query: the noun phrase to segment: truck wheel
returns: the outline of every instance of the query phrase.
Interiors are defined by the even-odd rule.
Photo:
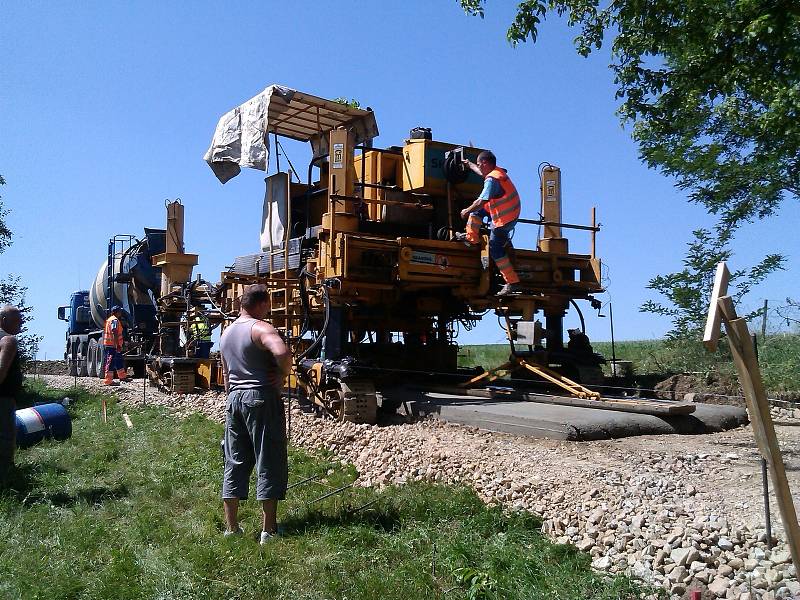
[[[77,375],[77,362],[76,358],[77,352],[77,343],[71,343],[69,349],[67,356],[67,365],[68,373],[71,377]]]
[[[87,356],[87,372],[89,377],[97,377],[96,366],[96,357],[97,345],[96,340],[90,340],[89,342]]]
[[[91,341],[93,341],[95,345],[95,371],[96,377],[103,378],[105,374],[104,371],[104,360],[103,348],[96,339]]]
[[[78,377],[85,377],[89,374],[86,363],[89,359],[89,345],[85,342],[81,342],[80,346],[78,346]]]

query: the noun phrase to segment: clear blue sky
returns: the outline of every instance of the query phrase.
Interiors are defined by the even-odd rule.
[[[375,110],[381,133],[377,145],[399,145],[413,126],[431,126],[436,140],[490,147],[509,171],[524,199],[523,216],[535,217],[538,207],[536,165],[545,160],[562,167],[565,221],[587,223],[591,206],[596,204],[603,227],[597,249],[605,261],[618,339],[638,339],[662,336],[669,323],[636,310],[651,295],[644,287],[651,276],[678,268],[691,230],[711,222],[702,209],[689,204],[671,181],[639,163],[635,146],[615,116],[614,88],[606,51],[585,60],[575,54],[571,41],[575,35],[559,20],[548,21],[537,44],[511,48],[504,35],[516,3],[491,0],[485,20],[464,16],[455,0],[401,2],[273,2],[5,3],[0,21],[0,172],[8,182],[1,190],[15,244],[0,257],[0,274],[19,273],[29,287],[28,301],[36,308],[32,330],[44,336],[39,356],[57,357],[63,352],[64,324],[56,319],[56,307],[67,302],[70,292],[89,285],[103,259],[109,236],[165,225],[164,200],[180,197],[186,205],[186,250],[200,254],[199,272],[212,281],[237,256],[258,250],[264,174],[249,170],[222,187],[202,159],[219,116],[274,82],[322,96],[355,98]],[[785,207],[779,218],[749,228],[738,237],[734,268],[772,250],[789,254],[789,268],[752,295],[751,304],[796,294],[799,210],[796,203]],[[489,315],[482,325],[458,341],[470,343],[502,341],[502,333]],[[608,319],[588,319],[591,339],[609,339]],[[288,150],[298,171],[311,158],[304,146]],[[531,245],[536,231],[520,225],[515,244]],[[588,251],[588,238],[579,235],[570,242],[574,251]]]

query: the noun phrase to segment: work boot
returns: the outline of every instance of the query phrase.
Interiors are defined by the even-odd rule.
[[[125,369],[120,369],[116,371],[117,378],[121,381],[119,382],[125,382],[129,380],[127,376],[127,370]]]
[[[114,381],[113,378],[106,377],[104,380],[103,384],[106,386],[118,386],[119,382]]]
[[[507,283],[497,292],[496,296],[506,296],[512,294],[522,292],[521,287],[519,283]]]

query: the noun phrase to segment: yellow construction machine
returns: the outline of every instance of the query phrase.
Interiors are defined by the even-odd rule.
[[[276,172],[266,178],[260,252],[236,258],[232,267],[222,273],[219,287],[223,313],[235,315],[244,286],[258,282],[269,286],[271,298],[271,321],[293,349],[296,369],[290,382],[306,400],[336,418],[373,423],[381,397],[380,388],[401,382],[475,384],[508,372],[545,380],[581,397],[598,396],[580,384],[595,383],[603,360],[578,333],[577,343],[564,345],[563,319],[569,307],[581,299],[600,307],[592,295],[602,292],[600,259],[595,256],[595,217],[586,227],[561,223],[561,172],[549,163],[539,167],[541,203],[523,199],[523,213],[539,213],[537,219],[520,219],[517,228],[538,225],[541,233],[535,248],[509,248],[509,255],[521,281],[522,293],[500,297],[495,294],[503,283],[490,257],[485,234],[479,247],[468,247],[454,238],[465,227],[459,213],[479,195],[483,181],[464,167],[462,159],[476,160],[480,148],[433,140],[429,129],[415,128],[401,145],[379,148],[372,143],[378,132],[373,112],[278,86],[272,86],[221,118],[206,159],[220,180],[226,182],[244,166],[268,170],[270,145],[276,153]],[[495,311],[504,327],[511,347],[509,363],[489,372],[458,368],[456,334],[459,324],[470,329],[489,311]],[[278,151],[282,137],[311,143],[312,156],[302,179],[288,163],[282,171]],[[568,228],[589,232],[591,254],[573,254],[562,232]],[[514,172],[517,181],[526,175]]]

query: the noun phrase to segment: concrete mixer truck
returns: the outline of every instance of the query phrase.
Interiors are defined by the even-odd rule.
[[[183,245],[183,205],[178,201],[167,204],[167,229],[145,229],[142,238],[131,235],[116,235],[109,240],[106,258],[100,267],[90,289],[72,292],[69,304],[58,308],[58,318],[68,323],[64,356],[69,374],[77,376],[104,377],[102,330],[111,306],[118,305],[123,308],[124,336],[123,356],[127,367],[132,368],[135,376],[143,376],[147,371],[153,381],[172,391],[191,391],[199,362],[208,362],[208,385],[214,361],[200,350],[213,329],[225,319],[215,304],[216,287],[198,277],[192,280],[192,267],[197,264],[197,254],[186,254]],[[206,326],[201,340],[192,324],[201,322]],[[176,381],[182,378],[182,383],[176,386]]]

